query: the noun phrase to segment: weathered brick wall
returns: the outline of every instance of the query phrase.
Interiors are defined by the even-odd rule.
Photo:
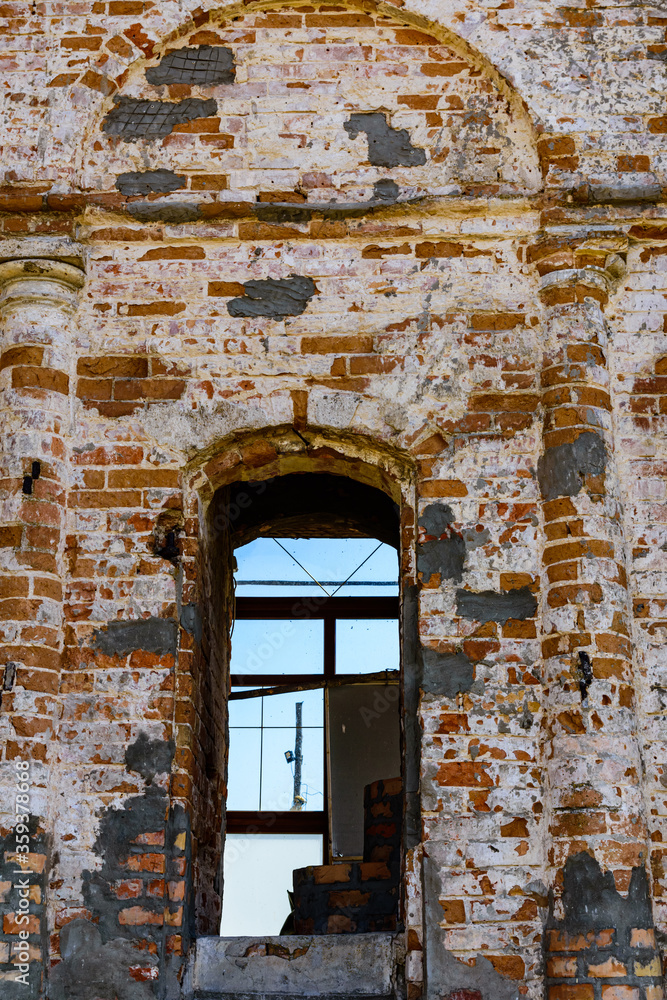
[[[233,524],[228,486],[247,481],[249,499],[264,480],[290,472],[334,472],[380,488],[401,505],[406,789],[406,988],[410,1000],[515,1000],[660,1000],[663,986],[656,944],[667,931],[663,839],[667,806],[664,723],[667,616],[666,336],[666,17],[649,5],[401,2],[286,6],[108,2],[2,5],[3,114],[0,124],[0,640],[3,744],[0,996],[15,998],[21,899],[14,875],[16,760],[30,761],[29,996],[178,996],[185,957],[197,935],[215,933],[220,904]]]

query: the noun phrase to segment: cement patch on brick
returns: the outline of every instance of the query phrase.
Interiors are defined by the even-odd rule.
[[[99,996],[113,996],[121,1000],[152,1000],[155,995],[149,983],[132,979],[129,968],[140,960],[143,965],[156,967],[158,961],[151,953],[142,953],[139,960],[137,950],[128,940],[116,939],[103,943],[99,928],[88,920],[77,918],[66,925],[60,932],[60,948],[62,960],[50,973],[49,984],[49,997],[53,1000],[91,1000]]]
[[[174,654],[176,647],[176,622],[170,619],[150,618],[131,621],[111,621],[104,628],[95,629],[90,646],[108,656],[118,655],[123,656],[140,649],[160,655]]]
[[[504,625],[509,619],[522,620],[533,617],[537,610],[537,603],[536,599],[527,586],[503,592],[497,592],[490,590],[475,592],[461,589],[457,590],[457,613],[463,617],[483,623],[494,621]]]
[[[312,278],[293,275],[288,278],[278,279],[251,280],[244,283],[245,296],[230,299],[227,305],[229,315],[236,317],[245,317],[264,316],[278,318],[285,316],[294,316],[302,314],[316,291],[315,283]]]
[[[453,654],[441,654],[436,650],[425,648],[423,652],[423,689],[425,693],[454,698],[457,694],[469,691],[474,683],[474,665],[465,653],[461,652]]]
[[[562,496],[573,496],[578,494],[584,486],[584,480],[587,475],[601,475],[605,470],[608,458],[606,446],[600,435],[592,431],[584,431],[572,442],[548,448],[538,461],[537,472],[542,495],[547,501]]]
[[[210,117],[217,112],[217,102],[212,99],[187,98],[177,103],[139,99],[122,96],[114,99],[115,103],[102,122],[102,130],[110,135],[118,136],[125,141],[131,141],[141,138],[156,139],[170,134],[174,126],[199,118]]]
[[[170,169],[158,169],[139,172],[123,172],[116,179],[115,186],[124,196],[145,195],[152,193],[168,193],[186,186],[186,176],[176,174]]]
[[[133,218],[143,222],[160,221],[172,224],[179,224],[196,221],[201,218],[201,208],[196,202],[157,200],[158,201],[134,202],[127,205],[126,210]]]
[[[235,78],[234,55],[231,49],[223,46],[200,45],[196,47],[187,47],[170,51],[164,55],[157,66],[146,68],[146,80],[152,85],[177,84],[184,84],[204,86],[233,83]]]
[[[424,149],[413,146],[407,130],[392,128],[388,123],[384,114],[379,112],[353,113],[348,121],[344,123],[344,127],[352,140],[356,139],[361,132],[365,132],[368,142],[368,158],[371,165],[384,167],[405,166],[416,166],[426,164],[426,154]]]
[[[184,995],[189,1000],[210,1000],[229,997],[235,1000],[261,1000],[316,997],[320,1000],[339,1000],[368,997],[374,1000],[392,1000],[396,995],[394,979],[398,955],[398,943],[392,934],[374,933],[357,935],[249,937],[204,937],[197,940],[194,956],[191,960]]]

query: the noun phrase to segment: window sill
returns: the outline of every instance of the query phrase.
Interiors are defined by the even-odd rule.
[[[390,933],[310,936],[306,935],[263,937],[205,937],[198,939],[188,968],[187,983],[183,996],[188,1000],[221,1000],[232,997],[236,1000],[300,1000],[305,997],[323,1000],[396,1000],[396,968],[403,963],[402,935]]]

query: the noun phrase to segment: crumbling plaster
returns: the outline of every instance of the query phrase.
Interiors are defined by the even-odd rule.
[[[32,759],[32,993],[48,992],[43,971],[54,959],[53,995],[178,996],[195,937],[216,934],[220,905],[233,522],[225,490],[240,481],[250,489],[282,474],[316,472],[347,476],[381,489],[400,505],[406,813],[405,980],[390,985],[411,1000],[537,1000],[658,1000],[663,996],[655,930],[664,935],[665,737],[665,333],[665,18],[651,6],[567,8],[516,3],[202,6],[110,0],[109,4],[14,12],[8,38],[9,112],[2,123],[0,416],[3,691],[3,837],[8,836],[14,759]],[[18,896],[3,883],[0,996],[14,997],[7,966]]]

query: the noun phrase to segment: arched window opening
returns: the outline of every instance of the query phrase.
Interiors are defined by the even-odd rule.
[[[228,787],[221,933],[225,936],[303,933],[348,933],[397,929],[399,921],[401,812],[400,666],[398,616],[398,517],[395,505],[377,489],[333,476],[295,473],[266,484],[235,527],[235,609],[230,670]]]

